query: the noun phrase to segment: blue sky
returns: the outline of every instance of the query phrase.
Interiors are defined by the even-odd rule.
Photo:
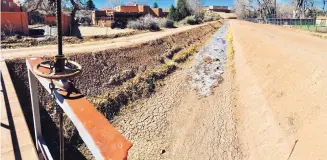
[[[137,1],[139,3],[145,4],[145,3],[149,5],[150,6],[152,6],[155,1],[157,2],[160,8],[170,8],[171,5],[174,4],[175,0],[134,0]],[[234,0],[202,0],[204,6],[205,5],[218,5],[229,6],[229,8],[232,8],[233,6]],[[108,0],[93,0],[97,8],[107,8],[108,6]],[[322,5],[322,0],[315,0],[316,2],[316,7],[317,5],[320,9]],[[277,0],[277,2],[290,2],[290,0]],[[122,1],[126,1],[128,0],[124,0]]]
[[[149,4],[147,5],[152,6],[155,1],[157,2],[160,8],[168,8],[173,4],[175,0],[136,0],[137,2]],[[202,0],[204,5],[223,5],[227,6],[232,7],[233,3],[233,0]],[[103,8],[108,7],[108,0],[93,0],[94,3],[97,8]]]

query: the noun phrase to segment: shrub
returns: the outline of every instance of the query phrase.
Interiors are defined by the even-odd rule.
[[[195,16],[189,16],[178,22],[178,23],[183,25],[190,24],[188,25],[193,25],[198,24],[197,19],[196,21]]]
[[[192,45],[186,49],[179,52],[173,56],[172,60],[178,63],[186,61],[188,57],[192,55],[197,52],[196,46],[194,45]]]
[[[19,40],[15,37],[17,36],[11,36],[7,38],[7,42],[10,43],[15,43]]]
[[[160,27],[169,28],[174,28],[175,26],[174,25],[174,21],[166,18],[161,18],[160,21]]]
[[[204,16],[203,22],[204,20],[204,22],[208,22],[213,21],[213,17],[211,16]]]
[[[203,20],[204,22],[215,21],[221,19],[220,15],[217,13],[209,11],[208,11],[206,12],[205,12]]]
[[[127,28],[135,29],[140,30],[153,30],[155,31],[160,30],[159,23],[159,19],[154,17],[149,14],[145,16],[133,21],[129,21],[127,25]]]

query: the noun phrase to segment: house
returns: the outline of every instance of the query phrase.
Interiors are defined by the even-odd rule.
[[[317,16],[316,19],[316,25],[322,26],[326,26],[327,28],[327,16]]]
[[[149,6],[145,5],[136,5],[138,4],[131,6],[118,6],[113,9],[109,9],[105,8],[98,10],[93,11],[92,14],[92,23],[93,25],[104,26],[111,26],[115,22],[127,23],[127,21],[132,20],[134,20],[140,17],[145,15],[150,14],[155,17],[166,17],[168,14],[168,12],[164,12],[161,8],[150,8]]]
[[[3,32],[7,35],[19,34],[23,35],[27,35],[29,34],[28,25],[28,17],[26,12],[22,12],[19,3],[12,0],[1,0],[1,32]]]
[[[204,10],[218,12],[222,12],[229,13],[232,11],[228,9],[228,6],[203,6],[202,9]]]

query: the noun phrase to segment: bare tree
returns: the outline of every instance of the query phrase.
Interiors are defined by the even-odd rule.
[[[235,12],[238,17],[242,19],[246,18],[249,10],[250,10],[251,6],[249,0],[236,0],[235,3]]]
[[[293,0],[293,5],[294,3],[295,8],[293,12],[293,18],[303,18],[305,17],[305,13],[309,10],[310,11],[314,6],[314,0]]]
[[[55,0],[25,0],[22,5],[25,11],[26,10],[28,12],[39,11],[44,12],[48,14],[54,14],[56,11]]]
[[[274,16],[276,13],[276,0],[237,0],[235,4],[235,7],[236,13],[240,18],[244,18],[244,16],[246,16],[253,12],[258,15],[260,15],[258,16],[265,19],[268,17]]]
[[[278,3],[277,6],[277,14],[279,18],[292,18],[294,8],[292,4],[293,3],[285,2],[281,2],[283,3]]]
[[[189,8],[192,13],[193,14],[195,15],[199,15],[200,14],[202,10],[201,7],[202,1],[200,0],[189,0],[185,1],[187,2]]]
[[[28,12],[37,11],[42,11],[47,14],[55,14],[56,12],[56,0],[26,0],[23,5],[26,11],[27,10]],[[75,14],[76,16],[76,11],[81,9],[84,4],[83,5],[82,0],[63,0],[62,3],[63,8],[67,3],[68,2],[70,2],[71,13],[70,11],[71,22],[70,22],[72,27],[70,28],[74,29],[76,25]]]

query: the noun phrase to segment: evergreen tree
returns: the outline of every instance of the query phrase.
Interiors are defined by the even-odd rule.
[[[94,10],[95,8],[95,6],[92,0],[88,0],[86,4],[87,9],[90,10]]]
[[[177,13],[176,16],[177,19],[180,20],[184,19],[186,17],[191,15],[191,12],[188,7],[187,4],[186,0],[178,0],[177,4],[176,13]]]
[[[178,19],[176,17],[176,7],[175,9],[174,5],[171,5],[168,15],[168,18],[172,20],[177,21]]]
[[[154,8],[159,8],[157,2],[154,2],[153,7]]]

